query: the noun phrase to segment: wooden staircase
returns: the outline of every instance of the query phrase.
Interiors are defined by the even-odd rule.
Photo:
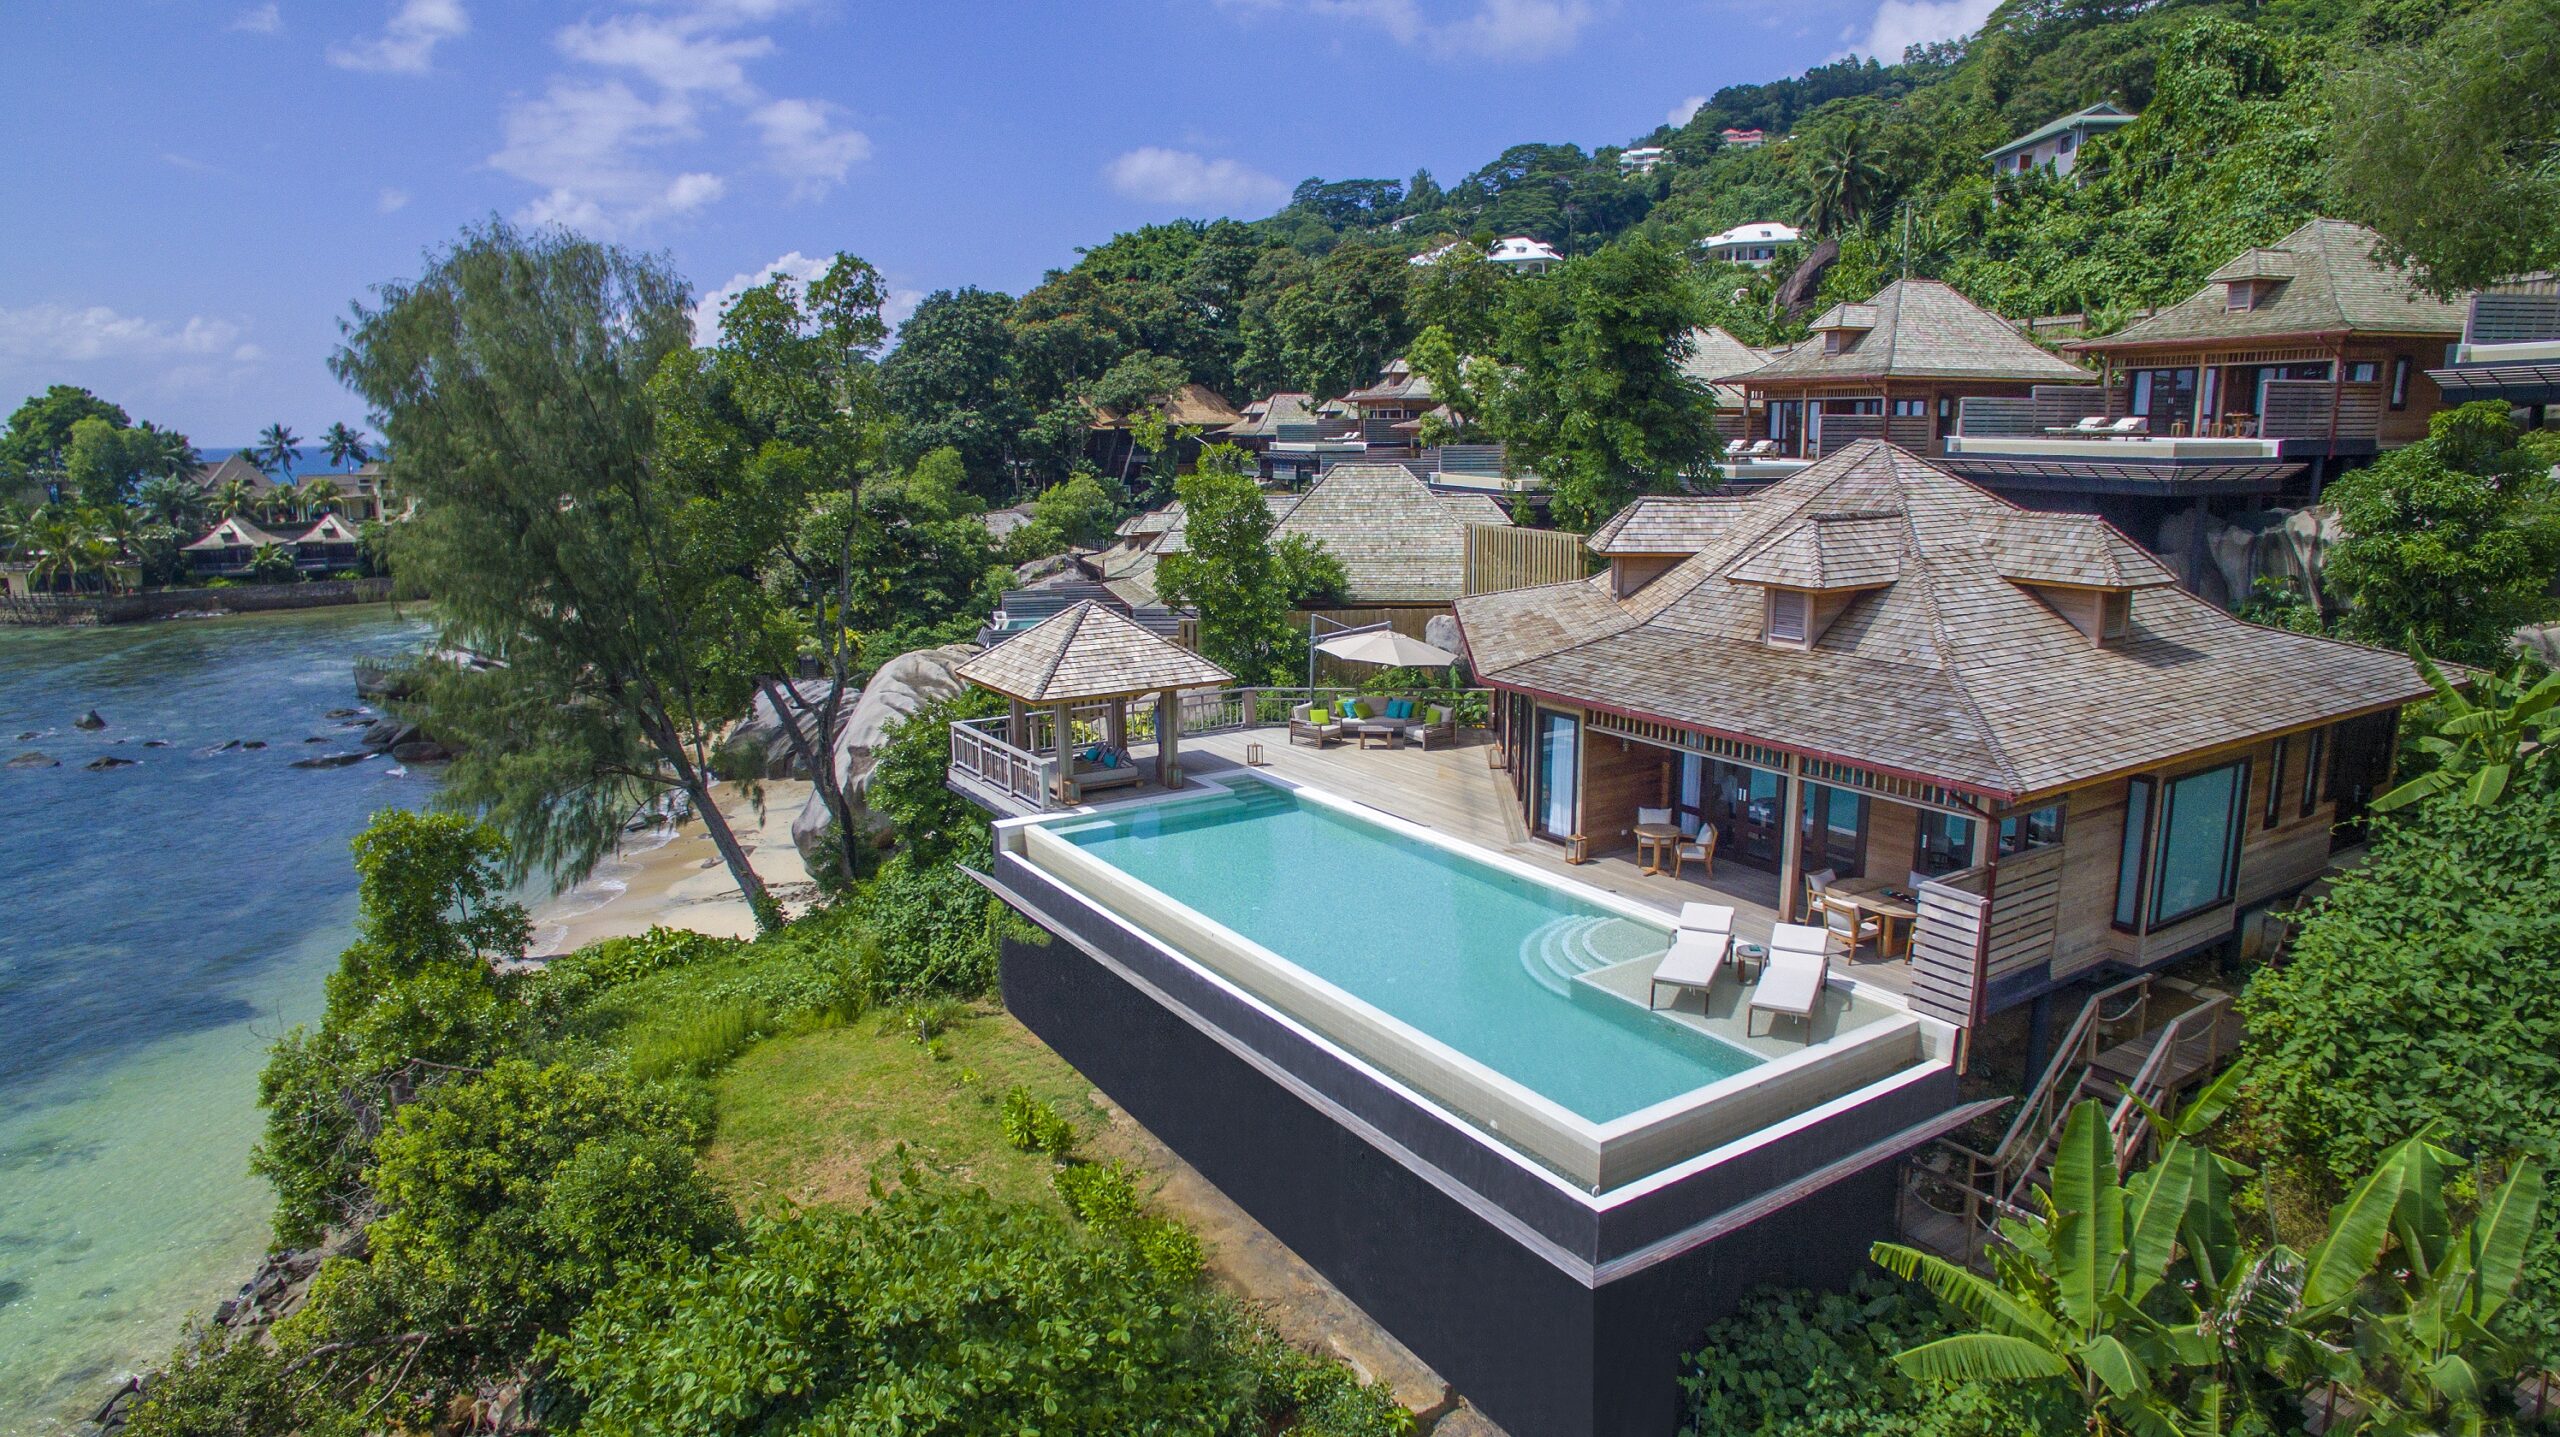
[[[2216,1070],[2238,1044],[2231,995],[2156,975],[2142,975],[2105,988],[2087,1000],[1996,1145],[1987,1153],[1946,1137],[1906,1161],[1899,1218],[1906,1239],[1956,1261],[1977,1265],[2002,1216],[2027,1216],[2035,1210],[2035,1191],[2049,1184],[2051,1159],[2071,1109],[2085,1098],[2114,1102],[2109,1121],[2119,1172],[2131,1168],[2150,1148],[2152,1125],[2144,1104],[2157,1109]]]

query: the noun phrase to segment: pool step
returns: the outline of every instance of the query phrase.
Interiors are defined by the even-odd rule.
[[[1540,984],[1558,995],[1570,996],[1573,979],[1622,960],[1604,954],[1594,941],[1601,931],[1621,920],[1595,915],[1569,915],[1553,919],[1532,931],[1523,941],[1520,957],[1525,969]]]

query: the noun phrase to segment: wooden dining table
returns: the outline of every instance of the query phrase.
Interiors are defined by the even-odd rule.
[[[1663,866],[1665,845],[1676,845],[1684,839],[1684,832],[1675,824],[1638,824],[1633,829],[1641,871],[1648,875],[1659,873]],[[1645,858],[1649,848],[1651,852],[1650,862]]]
[[[1828,893],[1852,904],[1863,914],[1878,921],[1879,952],[1885,956],[1899,956],[1908,951],[1910,926],[1916,921],[1918,910],[1914,902],[1889,896],[1887,891],[1896,887],[1890,880],[1881,878],[1853,878],[1836,881],[1829,886]]]

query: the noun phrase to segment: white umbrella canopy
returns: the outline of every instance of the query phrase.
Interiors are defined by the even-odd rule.
[[[1346,661],[1395,667],[1446,667],[1457,662],[1458,656],[1430,643],[1386,629],[1381,628],[1339,635],[1321,641],[1315,646],[1321,652]]]

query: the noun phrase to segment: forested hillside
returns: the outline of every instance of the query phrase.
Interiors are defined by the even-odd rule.
[[[1060,479],[1075,466],[1092,403],[1120,405],[1193,379],[1239,401],[1280,388],[1339,394],[1440,323],[1463,354],[1490,350],[1499,276],[1471,263],[1407,264],[1451,240],[1530,234],[1577,260],[1627,245],[1655,245],[1679,260],[1688,315],[1759,343],[1795,337],[1811,311],[1774,303],[1798,253],[1765,271],[1702,262],[1695,241],[1742,222],[1784,220],[1840,246],[1812,301],[1863,297],[1898,272],[1944,279],[2008,316],[2085,312],[2096,331],[2188,290],[2228,255],[2325,212],[2369,221],[2451,286],[2544,260],[2554,229],[2553,0],[2007,1],[1973,39],[1915,49],[1896,64],[1845,59],[1785,80],[1720,89],[1684,124],[1628,139],[1667,151],[1651,174],[1622,173],[1619,147],[1518,143],[1460,179],[1308,178],[1281,212],[1261,221],[1171,222],[1111,237],[1019,298],[971,290],[933,294],[909,321],[885,370],[914,453],[951,443],[989,498]],[[2141,113],[2139,121],[2089,145],[2073,182],[1992,180],[1984,152],[2048,120],[2102,99]],[[1765,128],[1767,146],[1725,149],[1724,128]]]

